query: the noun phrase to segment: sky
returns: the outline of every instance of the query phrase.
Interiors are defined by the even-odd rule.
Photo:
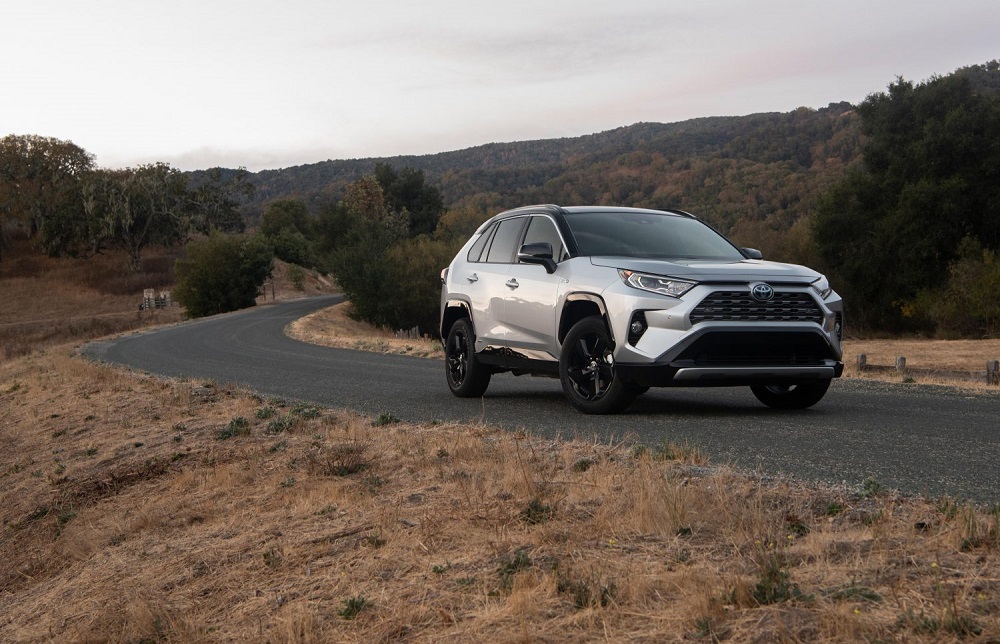
[[[916,82],[1000,57],[1000,3],[995,0],[615,0],[505,0],[501,1],[403,0],[239,0],[0,0],[0,134],[31,134],[69,140],[95,155],[98,166],[116,168],[163,161],[183,170],[242,166],[254,171],[340,159],[430,154],[490,143],[579,136],[642,122],[675,122],[700,117],[788,111],[842,101],[859,102],[900,76]]]

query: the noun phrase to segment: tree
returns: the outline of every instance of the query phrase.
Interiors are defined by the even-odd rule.
[[[423,171],[407,167],[398,172],[387,163],[376,163],[374,177],[383,191],[386,208],[392,213],[407,213],[409,223],[408,234],[412,237],[422,234],[432,234],[444,210],[443,198],[438,190],[432,186],[426,184]]]
[[[287,229],[298,232],[304,235],[310,235],[312,227],[312,218],[305,203],[297,199],[281,199],[270,202],[263,215],[260,227],[260,233],[270,237],[276,237],[282,230]]]
[[[173,245],[183,241],[191,227],[187,206],[187,177],[164,163],[157,163],[111,172],[113,180],[107,184],[107,207],[103,212],[103,224],[110,233],[113,241],[127,250],[129,254],[129,269],[133,272],[141,271],[141,251],[149,244]]]
[[[206,171],[199,176],[189,192],[189,206],[192,211],[193,228],[206,235],[215,229],[224,232],[242,232],[245,228],[245,222],[241,209],[252,197],[255,191],[254,186],[248,182],[249,172],[242,167],[234,171],[216,167]]]
[[[917,86],[901,78],[889,85],[888,92],[871,95],[857,108],[867,140],[863,148],[863,166],[854,169],[820,200],[813,231],[823,261],[842,285],[849,301],[864,302],[864,310],[852,309],[853,317],[877,328],[900,329],[907,323],[902,310],[919,292],[940,287],[948,277],[948,265],[957,258],[960,241],[969,235],[988,249],[1000,248],[1000,98],[977,93],[965,77],[955,76],[934,79]]]
[[[207,239],[189,242],[186,251],[186,257],[177,261],[175,267],[177,282],[173,292],[174,298],[184,306],[188,317],[200,317],[254,306],[260,289],[273,270],[273,254],[270,244],[260,236],[228,236],[214,230]]]
[[[6,231],[8,227],[22,228],[30,237],[36,235],[48,219],[55,217],[66,218],[79,214],[81,207],[80,178],[94,166],[93,156],[70,141],[32,135],[9,135],[0,139],[0,254],[6,242]]]

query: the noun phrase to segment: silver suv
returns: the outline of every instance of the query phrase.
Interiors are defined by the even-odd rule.
[[[547,205],[519,208],[496,215],[481,226],[442,273],[440,335],[445,349],[447,383],[456,397],[482,397],[494,373],[558,376],[568,400],[584,413],[618,413],[652,386],[749,386],[759,401],[774,408],[801,409],[817,404],[842,369],[842,301],[822,274],[801,266],[763,261],[760,251],[739,247],[688,212],[606,207],[564,207]]]

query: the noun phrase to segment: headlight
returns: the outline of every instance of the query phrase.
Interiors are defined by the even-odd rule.
[[[832,291],[829,281],[825,276],[821,276],[810,285],[820,296],[823,299],[829,296]]]
[[[687,281],[674,278],[639,273],[619,268],[618,272],[623,281],[630,287],[672,297],[679,297],[695,286],[694,282]]]

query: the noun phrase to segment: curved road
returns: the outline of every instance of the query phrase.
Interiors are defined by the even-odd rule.
[[[695,445],[715,463],[732,463],[742,468],[855,485],[871,476],[884,486],[932,496],[947,495],[990,503],[1000,501],[1000,396],[963,394],[945,388],[917,387],[857,381],[836,381],[823,401],[811,409],[797,412],[775,411],[760,405],[747,388],[699,389],[652,389],[620,416],[585,416],[575,411],[563,397],[558,380],[496,375],[482,400],[455,399],[446,388],[441,361],[319,347],[288,338],[282,328],[295,319],[343,299],[338,295],[279,303],[90,344],[82,352],[91,359],[118,363],[153,373],[244,385],[262,394],[350,409],[374,415],[387,411],[404,420],[483,421],[508,428],[523,428],[540,435],[608,439],[633,434],[649,445],[665,441]]]

